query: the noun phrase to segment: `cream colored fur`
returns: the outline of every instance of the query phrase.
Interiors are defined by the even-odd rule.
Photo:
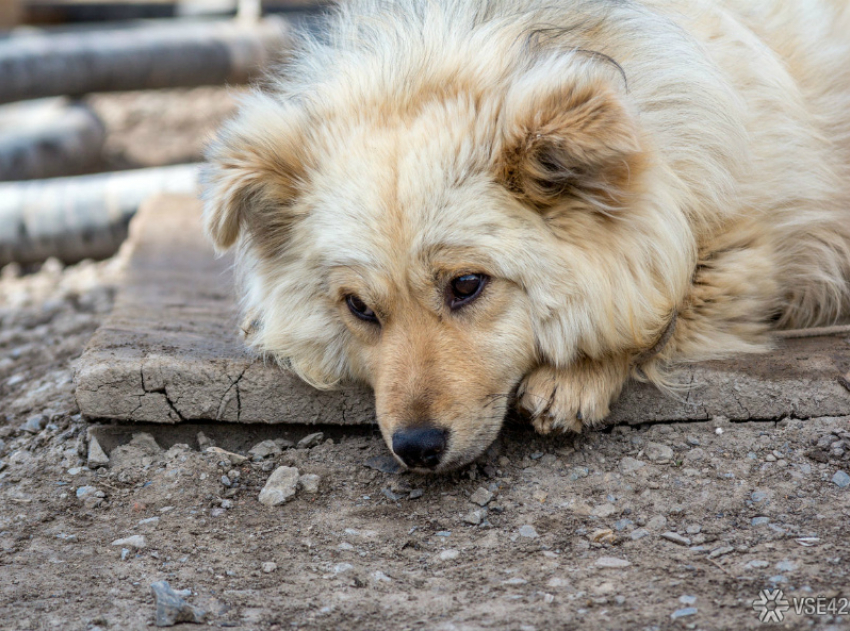
[[[396,428],[427,421],[451,431],[441,470],[476,458],[497,434],[512,396],[542,433],[601,421],[631,374],[661,384],[668,364],[766,349],[771,328],[829,324],[847,315],[850,301],[850,13],[844,0],[397,0],[348,0],[320,37],[306,39],[265,89],[253,93],[209,149],[205,222],[218,248],[237,247],[246,312],[254,323],[250,342],[320,388],[355,379],[374,387],[379,424],[389,443]],[[446,306],[446,288],[453,278],[475,272],[492,278],[478,299],[455,312]],[[661,353],[637,367],[634,358],[654,345],[676,312],[676,331]],[[353,294],[375,311],[379,325],[354,318],[345,302]]]

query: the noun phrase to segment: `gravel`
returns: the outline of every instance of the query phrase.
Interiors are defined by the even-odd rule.
[[[487,489],[483,487],[479,487],[469,498],[471,502],[478,505],[482,507],[486,506],[493,498],[493,494]]]
[[[143,549],[147,547],[147,541],[145,535],[134,535],[116,540],[111,543],[112,546],[117,546],[138,549]]]
[[[174,591],[166,581],[158,581],[151,584],[150,588],[156,602],[155,625],[161,627],[173,626],[179,622],[203,623],[208,615],[205,611],[191,605],[183,599],[180,594]]]
[[[833,475],[832,480],[833,484],[834,484],[840,488],[847,488],[850,484],[850,476],[844,470],[839,470]]]
[[[675,532],[669,531],[661,534],[662,538],[673,543],[684,546],[691,546],[691,540]]]

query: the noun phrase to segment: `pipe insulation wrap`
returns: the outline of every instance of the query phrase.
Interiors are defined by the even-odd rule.
[[[13,34],[0,40],[0,103],[51,96],[72,95],[99,92],[245,83],[283,54],[290,39],[290,28],[285,20],[272,16],[254,24],[231,21],[209,22],[170,20],[163,24],[146,23],[141,26],[61,33]]]
[[[198,194],[200,164],[191,164],[85,176],[0,184],[0,266],[14,261],[23,264],[39,262],[54,256],[69,264],[87,258],[105,258],[115,253],[127,235],[127,226],[141,203],[152,195],[160,193]]]

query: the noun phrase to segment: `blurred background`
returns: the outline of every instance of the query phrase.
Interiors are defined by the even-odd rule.
[[[232,113],[239,95],[271,65],[284,57],[292,29],[303,27],[328,8],[328,1],[317,0],[0,0],[0,265],[4,279],[36,271],[49,259],[53,268],[89,259],[104,259],[115,253],[126,235],[127,224],[143,199],[158,192],[193,192],[197,186],[197,165],[213,131]]]

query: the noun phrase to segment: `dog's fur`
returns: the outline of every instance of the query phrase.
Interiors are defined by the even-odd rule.
[[[323,34],[305,39],[269,86],[250,95],[208,152],[206,226],[219,249],[237,246],[247,312],[256,325],[250,342],[284,362],[308,382],[324,389],[351,378],[373,386],[380,428],[389,442],[396,429],[427,422],[450,431],[440,471],[474,459],[493,439],[514,396],[539,431],[575,430],[603,419],[629,375],[664,383],[664,367],[672,361],[704,359],[767,348],[770,329],[830,324],[848,313],[850,292],[850,10],[843,0],[346,0]],[[491,277],[479,299],[456,311],[446,305],[450,280],[471,271]],[[355,318],[345,301],[355,295],[375,312],[379,325]],[[656,344],[665,331],[673,333],[666,345]]]

